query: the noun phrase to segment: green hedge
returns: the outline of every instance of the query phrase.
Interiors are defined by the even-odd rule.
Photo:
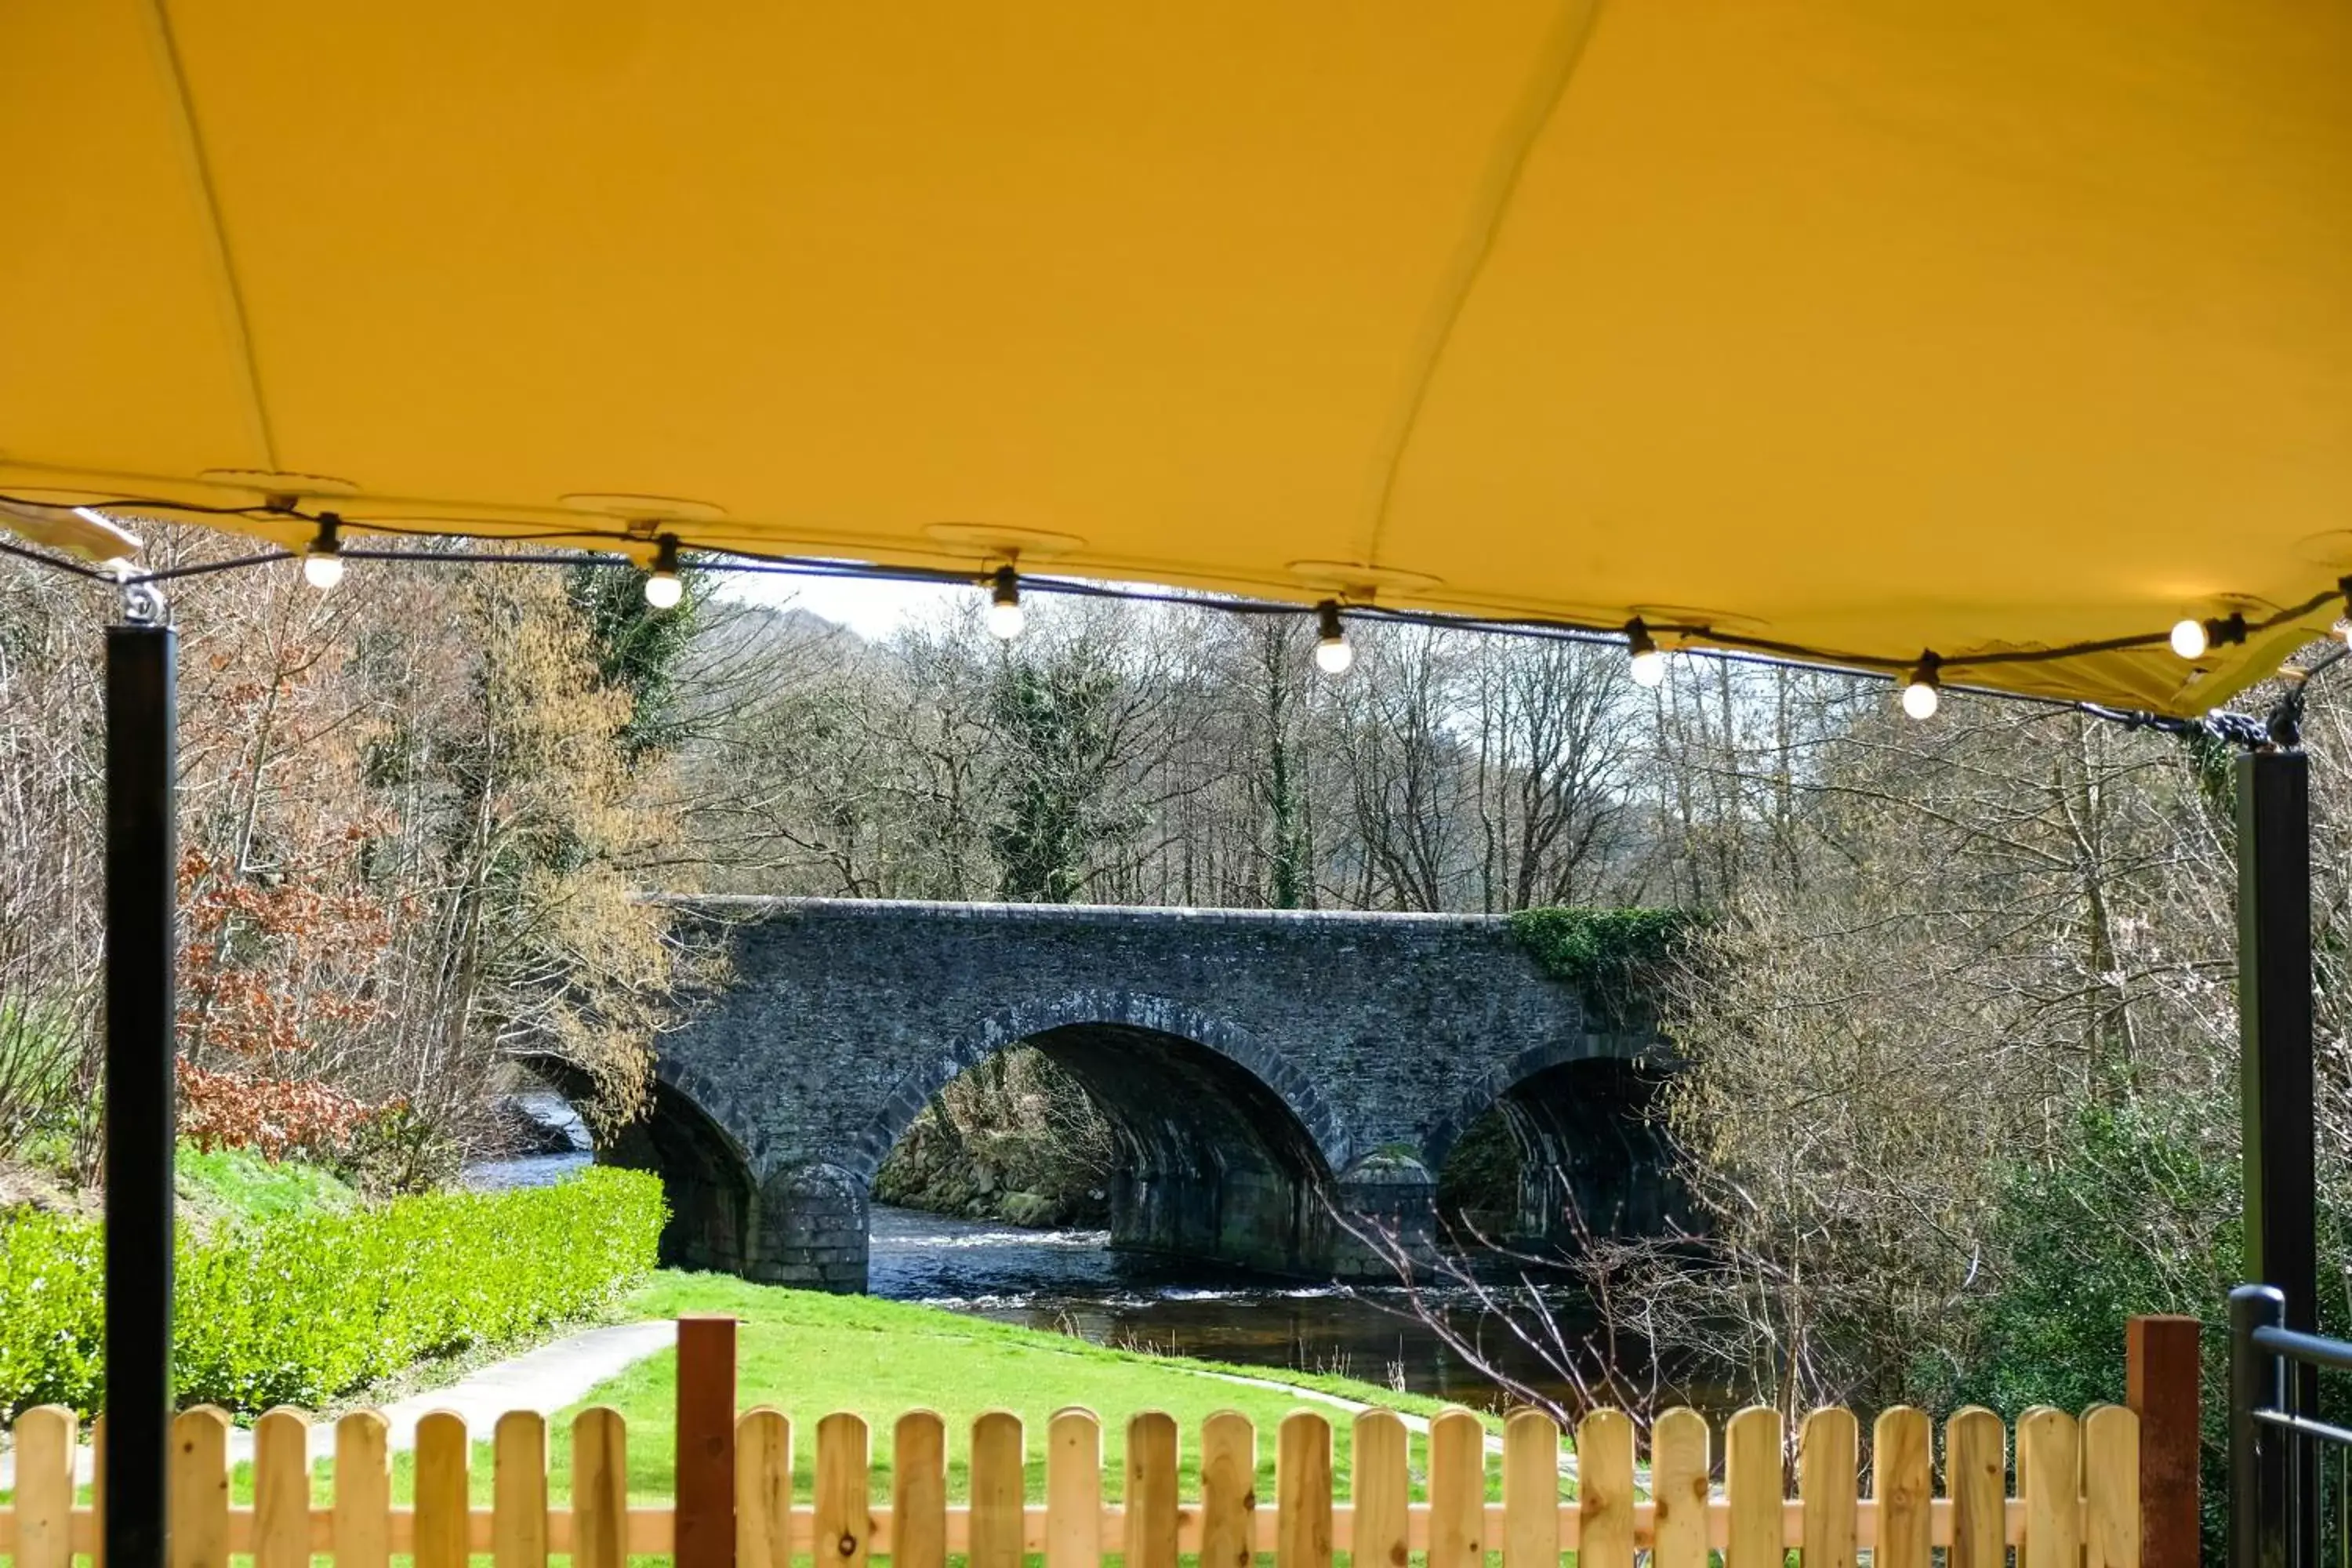
[[[280,1403],[316,1406],[421,1360],[518,1338],[596,1310],[651,1269],[665,1209],[659,1181],[645,1173],[596,1167],[552,1186],[495,1193],[438,1192],[348,1213],[314,1213],[226,1227],[200,1239],[183,1228],[178,1248],[176,1373],[182,1400],[253,1413]],[[102,1231],[95,1221],[22,1211],[0,1217],[0,1414],[52,1402],[91,1414],[102,1401]]]

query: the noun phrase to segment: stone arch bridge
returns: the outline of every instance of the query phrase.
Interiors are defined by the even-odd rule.
[[[1549,1230],[1566,1211],[1564,1180],[1586,1225],[1613,1234],[1656,1229],[1668,1208],[1660,1148],[1643,1110],[1664,1058],[1656,1037],[1595,1029],[1576,990],[1548,976],[1496,917],[709,898],[676,900],[689,917],[722,924],[733,973],[659,1042],[653,1110],[598,1158],[660,1173],[674,1213],[662,1247],[667,1262],[851,1292],[866,1284],[868,1192],[877,1168],[929,1100],[961,1071],[1018,1042],[1038,1047],[1087,1089],[1115,1131],[1121,1161],[1110,1194],[1113,1244],[1318,1278],[1386,1272],[1356,1234],[1369,1222],[1414,1245],[1431,1234],[1437,1173],[1465,1127],[1498,1104],[1528,1152],[1519,1230]]]

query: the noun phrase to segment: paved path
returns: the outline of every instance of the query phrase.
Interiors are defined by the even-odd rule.
[[[450,1387],[423,1392],[382,1407],[389,1426],[389,1447],[395,1451],[413,1448],[418,1419],[432,1411],[449,1410],[460,1415],[472,1433],[487,1438],[497,1416],[511,1410],[532,1410],[546,1415],[578,1401],[593,1386],[675,1342],[675,1324],[666,1320],[599,1328],[566,1337],[522,1355],[480,1368]],[[238,1426],[228,1434],[228,1455],[231,1464],[250,1460],[254,1447],[251,1429]],[[332,1424],[320,1421],[311,1427],[311,1452],[314,1459],[332,1453]],[[91,1452],[86,1444],[77,1456],[77,1479],[88,1483],[92,1474]],[[0,1454],[0,1489],[14,1487],[14,1454]]]

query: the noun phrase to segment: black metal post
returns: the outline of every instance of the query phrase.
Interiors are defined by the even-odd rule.
[[[172,1383],[175,1117],[175,776],[174,635],[162,623],[111,626],[107,634],[105,1287],[106,1417],[103,1538],[108,1568],[164,1568],[168,1561],[167,1478]]]
[[[2285,1327],[2314,1333],[2317,1330],[2308,763],[2298,751],[2278,749],[2241,756],[2236,768],[2242,1121],[2246,1279],[2282,1293]],[[2318,1542],[2319,1468],[2315,1447],[2301,1443],[2288,1473],[2290,1562],[2301,1565]],[[2318,1415],[2318,1368],[2298,1364],[2287,1373],[2289,1407],[2306,1417]]]
[[[2258,1408],[2277,1408],[2284,1392],[2281,1360],[2255,1347],[2252,1335],[2257,1328],[2284,1326],[2284,1298],[2274,1287],[2250,1284],[2232,1290],[2230,1300],[2230,1510],[2228,1541],[2230,1568],[2285,1568],[2288,1541],[2287,1458],[2293,1446],[2283,1432],[2264,1429],[2253,1417]]]

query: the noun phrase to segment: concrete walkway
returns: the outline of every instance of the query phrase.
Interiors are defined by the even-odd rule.
[[[594,1385],[675,1343],[675,1325],[667,1320],[604,1327],[572,1335],[517,1357],[480,1368],[450,1387],[423,1392],[381,1408],[389,1425],[389,1445],[394,1452],[414,1448],[416,1424],[425,1414],[446,1410],[459,1414],[473,1435],[487,1438],[497,1417],[510,1410],[532,1410],[546,1416],[579,1400]],[[227,1450],[231,1464],[251,1460],[254,1438],[250,1428],[236,1427],[229,1434]],[[310,1447],[314,1460],[332,1455],[332,1423],[313,1423]],[[91,1451],[85,1443],[77,1457],[77,1479],[86,1484],[92,1477]],[[14,1453],[0,1454],[0,1489],[14,1487]]]

